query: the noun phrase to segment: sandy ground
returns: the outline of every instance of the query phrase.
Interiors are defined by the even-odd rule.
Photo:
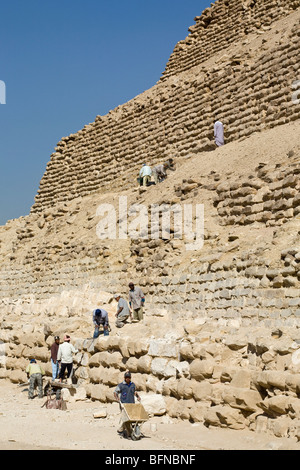
[[[118,404],[107,404],[108,418],[95,419],[92,415],[104,405],[88,400],[69,403],[67,411],[49,410],[42,406],[46,399],[38,399],[28,400],[26,387],[19,387],[6,381],[0,381],[0,450],[86,450],[151,451],[165,451],[232,450],[300,450],[300,444],[291,439],[283,438],[277,438],[268,434],[258,434],[248,431],[236,431],[227,429],[213,428],[208,429],[200,423],[178,422],[166,417],[153,417],[143,424],[142,430],[144,437],[138,441],[134,441],[122,438],[117,433],[120,417]]]

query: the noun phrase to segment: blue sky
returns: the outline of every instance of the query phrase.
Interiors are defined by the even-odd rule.
[[[6,84],[6,104],[0,104],[0,225],[4,225],[6,221],[29,213],[41,179],[54,148],[62,137],[76,132],[95,119],[98,114],[103,115],[153,86],[159,79],[176,44],[188,35],[188,27],[194,24],[194,17],[200,15],[211,4],[206,0],[153,0],[146,2],[139,0],[116,0],[112,2],[97,0],[11,0],[1,4],[0,51],[0,80]]]

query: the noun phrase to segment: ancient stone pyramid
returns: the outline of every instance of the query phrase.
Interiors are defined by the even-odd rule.
[[[0,368],[0,377],[22,382],[25,360],[34,352],[47,367],[48,350],[54,333],[70,332],[84,352],[84,361],[78,358],[77,378],[92,399],[112,400],[112,390],[124,368],[132,370],[141,389],[164,397],[167,411],[171,416],[240,429],[266,426],[278,417],[275,434],[295,435],[299,391],[298,360],[300,301],[299,175],[300,87],[300,0],[219,0],[196,18],[187,38],[177,44],[159,81],[150,89],[75,133],[61,139],[52,154],[30,214],[0,227],[0,288],[1,340],[8,350],[5,367]],[[153,204],[171,206],[204,205],[204,244],[198,249],[187,251],[185,237],[178,238],[173,225],[168,236],[106,239],[99,238],[99,205],[110,204],[117,234],[122,223],[119,200],[126,197],[128,208],[137,203],[150,210]],[[143,323],[129,325],[94,344],[85,339],[91,335],[91,313],[99,304],[108,310],[113,325],[116,306],[111,295],[117,291],[127,298],[129,279],[142,287],[146,296],[146,314]],[[152,166],[173,157],[177,168],[160,185],[138,188],[136,178],[142,163],[147,162]],[[224,122],[226,145],[213,151],[213,122],[216,115]]]

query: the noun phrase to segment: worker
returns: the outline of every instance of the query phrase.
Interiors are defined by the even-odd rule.
[[[145,297],[141,288],[135,286],[133,282],[130,282],[128,286],[129,286],[129,304],[131,309],[132,307],[133,315],[133,320],[135,321],[139,321],[143,320],[143,309],[145,301]]]
[[[140,186],[146,186],[149,184],[152,173],[151,167],[146,164],[143,164],[139,174],[139,178]]]
[[[26,369],[26,373],[28,374],[29,378],[29,387],[28,396],[29,400],[34,398],[34,393],[35,387],[37,384],[38,390],[38,398],[43,398],[43,375],[45,375],[45,373],[42,367],[38,364],[37,363],[35,359],[31,359],[29,364]]]
[[[67,379],[70,379],[73,367],[73,354],[78,352],[70,342],[71,340],[70,336],[66,334],[64,338],[64,342],[59,346],[58,354],[57,358],[60,363],[60,367],[59,380],[61,383],[64,378],[66,369],[67,369]]]
[[[152,173],[155,185],[159,183],[157,182],[161,182],[167,177],[166,168],[165,164],[159,164],[153,168]]]
[[[176,166],[175,166],[173,158],[170,158],[164,162],[165,169],[169,169],[173,171],[177,170],[176,169]]]
[[[102,309],[95,309],[93,312],[93,323],[95,327],[93,338],[98,338],[99,334],[100,336],[100,332],[99,330],[101,325],[103,326],[104,332],[103,331],[104,336],[110,335],[109,334],[109,326],[108,313],[106,310]]]
[[[60,340],[59,336],[55,336],[54,341],[50,349],[51,355],[52,375],[52,379],[53,381],[57,379],[59,374],[59,363],[57,359],[58,350],[59,348]]]
[[[214,137],[216,146],[219,147],[224,145],[224,127],[222,122],[217,119],[215,119],[214,124]]]
[[[114,396],[116,400],[117,400],[122,410],[122,403],[128,404],[126,403],[135,403],[135,396],[138,401],[142,401],[138,393],[137,393],[135,384],[131,380],[131,373],[127,370],[124,375],[124,381],[118,384],[114,392]],[[126,430],[129,436],[130,432],[126,427],[127,423],[123,422],[121,427],[118,429],[118,433],[122,433]]]
[[[131,313],[127,303],[125,299],[120,296],[122,295],[118,294],[114,294],[114,298],[118,303],[117,307],[116,320],[116,327],[121,328],[124,326],[130,316],[131,319]]]

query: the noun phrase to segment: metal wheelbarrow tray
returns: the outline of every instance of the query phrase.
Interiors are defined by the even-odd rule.
[[[127,433],[128,433],[132,440],[138,440],[142,435],[139,424],[143,423],[149,419],[148,413],[147,413],[142,404],[138,403],[131,404],[122,403],[122,413],[121,417],[122,421],[126,426]]]

